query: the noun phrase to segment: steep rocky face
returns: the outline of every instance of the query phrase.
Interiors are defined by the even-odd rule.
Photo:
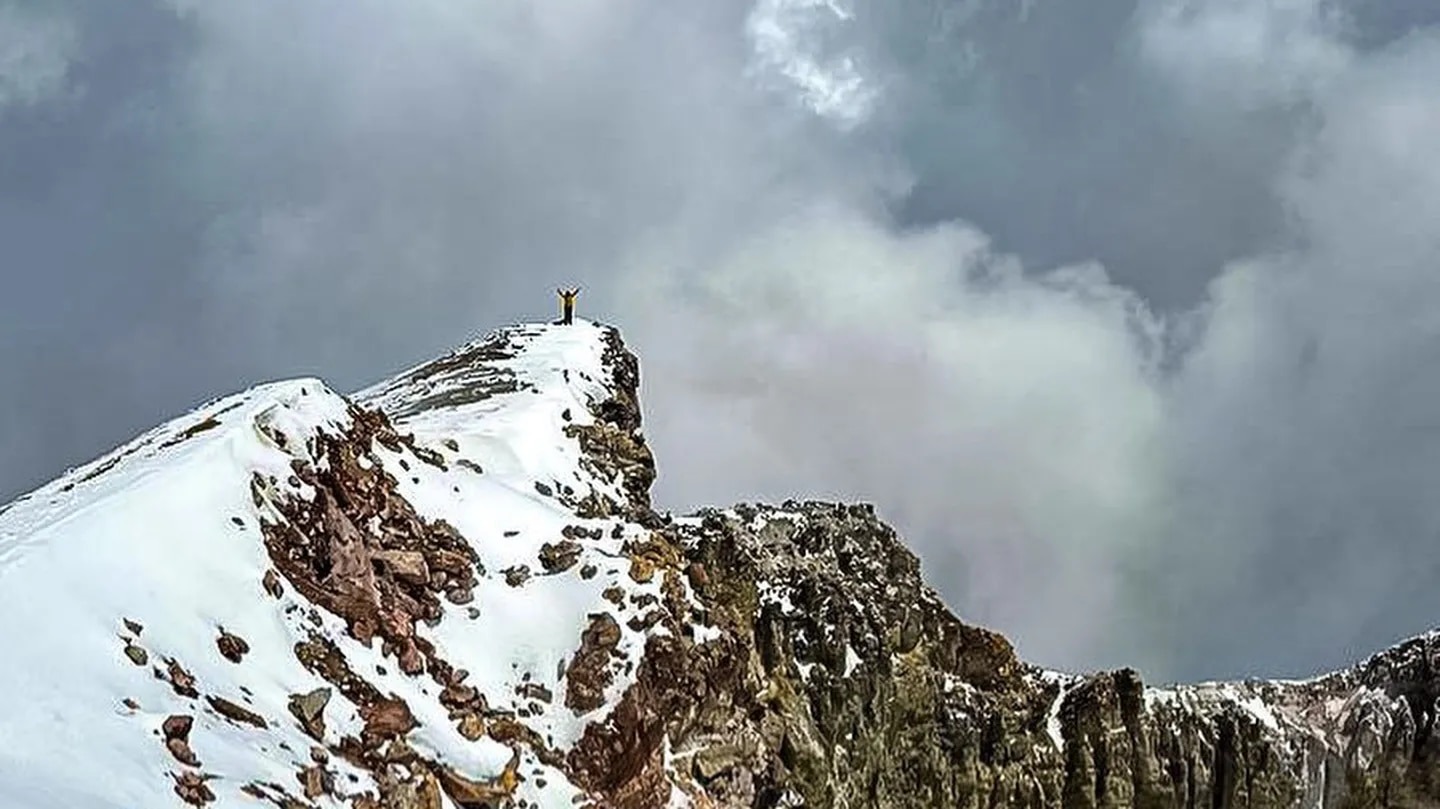
[[[642,433],[638,363],[612,327],[507,328],[348,398],[312,380],[284,383],[209,405],[32,494],[0,520],[0,639],[13,651],[28,643],[31,615],[63,616],[42,647],[59,695],[38,692],[20,667],[0,668],[0,735],[37,739],[41,755],[0,749],[0,806],[272,805],[293,809],[436,809],[484,807],[1139,807],[1439,807],[1440,634],[1416,638],[1345,671],[1303,682],[1259,681],[1147,689],[1132,670],[1077,677],[1026,665],[1000,634],[960,621],[924,582],[918,560],[870,506],[801,502],[712,509],[677,519],[655,513],[649,497],[656,465]],[[26,774],[60,756],[86,759],[100,776],[88,783],[58,764],[40,776]],[[52,579],[104,591],[87,613],[82,586],[65,593]],[[87,728],[59,743],[40,725]]]
[[[1439,637],[1429,635],[1387,651],[1353,670],[1306,682],[1258,682],[1147,689],[1130,669],[1080,678],[1040,670],[1019,662],[1003,637],[958,621],[921,581],[917,561],[868,507],[789,502],[781,507],[741,506],[678,521],[661,533],[678,551],[672,570],[685,570],[719,635],[696,643],[685,635],[652,641],[635,687],[613,719],[606,738],[627,740],[623,754],[639,784],[661,745],[700,806],[1033,807],[1415,807],[1440,805],[1433,733]],[[637,795],[621,784],[603,783],[621,806],[663,806],[665,795]]]
[[[646,545],[625,548],[646,575],[663,575],[677,596],[661,603],[664,615],[646,617],[673,630],[650,639],[635,684],[606,722],[594,724],[568,760],[577,782],[604,796],[609,806],[666,806],[673,786],[657,774],[668,765],[677,788],[701,806],[1302,807],[1440,806],[1435,738],[1440,637],[1416,638],[1349,671],[1306,682],[1259,682],[1147,689],[1132,669],[1078,678],[1023,664],[1003,636],[959,621],[922,581],[918,560],[868,506],[790,502],[781,506],[741,505],[664,523]],[[626,445],[585,444],[586,453],[601,468],[626,463]],[[612,399],[612,415],[631,432],[641,421],[633,393]],[[692,614],[714,628],[698,634],[686,619]],[[682,576],[701,609],[679,596]]]

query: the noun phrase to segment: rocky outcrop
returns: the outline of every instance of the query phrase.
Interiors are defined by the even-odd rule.
[[[921,581],[917,561],[869,507],[790,503],[778,508],[743,506],[681,521],[664,531],[690,571],[704,571],[696,593],[716,633],[697,641],[694,631],[651,642],[637,684],[603,733],[617,754],[600,762],[576,762],[589,771],[611,775],[591,784],[627,807],[664,806],[666,788],[644,797],[631,791],[663,744],[676,771],[705,806],[991,807],[1415,807],[1440,805],[1434,729],[1440,638],[1427,635],[1391,650],[1350,671],[1308,682],[1258,682],[1147,689],[1131,669],[1077,678],[1024,665],[1002,637],[958,621]]]
[[[257,736],[284,727],[313,748],[290,757],[294,781],[246,783],[241,792],[274,805],[395,809],[521,805],[516,795],[550,778],[577,789],[545,804],[642,809],[669,807],[878,807],[1236,809],[1440,806],[1440,634],[1416,638],[1344,672],[1303,682],[1256,681],[1149,689],[1131,669],[1076,677],[1027,665],[1002,635],[959,620],[924,581],[918,559],[868,505],[803,502],[710,509],[677,520],[656,513],[649,498],[656,464],[642,432],[638,363],[613,328],[598,332],[605,379],[574,380],[559,352],[531,365],[568,388],[541,420],[556,432],[524,447],[564,446],[563,470],[497,451],[483,428],[456,439],[440,411],[484,418],[496,399],[544,394],[524,372],[524,342],[542,331],[500,332],[399,376],[368,398],[336,399],[345,417],[300,438],[259,418],[254,428],[282,454],[279,474],[256,474],[249,482],[265,552],[253,586],[256,597],[300,616],[292,654],[311,680],[264,705],[197,679],[140,625],[126,618],[116,657],[127,672],[152,673],[189,706],[154,730],[168,751],[175,796],[196,806],[212,802],[224,776],[200,768],[212,758],[198,735],[213,719]],[[478,618],[482,603],[503,604],[505,621],[524,622],[530,593],[542,592],[574,612],[560,652],[521,674],[516,649],[428,630]],[[481,514],[489,488],[458,495],[471,476],[553,519],[523,535],[506,514]],[[222,671],[242,671],[265,656],[254,633],[248,640],[217,625],[205,651],[224,660]],[[475,540],[406,499],[406,492],[477,511],[441,511],[469,532],[486,531],[507,552],[487,570]],[[444,644],[518,672],[484,689],[438,647]],[[494,766],[463,768],[469,757],[435,753],[436,725],[469,746],[486,745]],[[539,660],[529,624],[504,639]],[[342,765],[366,776],[365,787],[337,775]],[[378,655],[361,667],[353,641]]]
[[[679,788],[701,806],[1048,807],[1232,808],[1440,806],[1440,772],[1434,728],[1440,709],[1440,637],[1420,637],[1345,672],[1307,682],[1216,683],[1165,689],[1147,688],[1132,669],[1075,677],[1024,664],[1003,636],[958,620],[923,581],[918,560],[869,506],[804,503],[708,510],[677,522],[652,517],[642,490],[653,480],[653,463],[639,435],[638,368],[611,331],[618,390],[593,429],[572,429],[596,468],[624,476],[638,513],[654,531],[649,542],[630,545],[631,574],[663,578],[669,593],[649,619],[670,629],[647,644],[636,682],[609,717],[592,725],[567,760],[574,779],[609,807],[660,807]]]
[[[595,478],[619,485],[625,496],[624,503],[618,503],[594,492],[576,505],[577,516],[588,518],[622,517],[652,527],[659,526],[659,518],[651,508],[649,491],[656,474],[654,458],[640,429],[642,418],[638,399],[639,367],[637,357],[624,346],[618,330],[612,328],[605,331],[604,363],[611,374],[610,397],[595,404],[593,422],[586,424],[568,424],[564,430],[566,436],[578,439],[582,452],[581,464]]]

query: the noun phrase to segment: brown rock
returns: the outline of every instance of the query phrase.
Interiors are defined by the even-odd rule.
[[[126,697],[122,702],[125,707],[133,711],[139,710],[141,706],[135,699]]]
[[[201,763],[186,740],[181,738],[170,738],[165,743],[167,748],[174,758],[181,763],[193,767],[200,767]]]
[[[278,576],[275,570],[271,569],[264,574],[262,582],[264,589],[273,597],[277,599],[281,598],[283,594],[283,589]]]
[[[207,694],[206,700],[215,711],[230,720],[239,723],[248,724],[263,729],[268,727],[267,722],[259,715],[223,698]]]
[[[304,797],[313,800],[330,792],[327,782],[329,780],[323,767],[316,765],[304,769],[297,773],[297,779],[302,786]]]
[[[396,579],[417,585],[427,585],[430,579],[430,571],[424,555],[417,551],[395,550],[382,550],[374,554],[373,558],[382,563]]]
[[[162,724],[162,733],[165,740],[176,739],[186,739],[193,726],[193,717],[186,715],[170,715]]]
[[[401,782],[381,782],[381,800],[378,805],[387,809],[441,809],[443,804],[439,785],[431,772],[425,770],[409,780]]]
[[[510,766],[501,777],[492,781],[479,781],[470,779],[460,775],[450,768],[442,765],[436,765],[434,772],[446,794],[462,809],[488,809],[509,797],[513,791],[517,780]]]
[[[365,724],[364,735],[379,738],[405,735],[416,726],[416,722],[407,704],[400,699],[382,699],[381,701],[362,707],[360,713]]]
[[[515,689],[517,694],[525,698],[540,701],[548,704],[553,701],[553,692],[548,688],[539,683],[532,682],[523,683]]]
[[[138,637],[143,631],[143,626],[137,622],[127,618],[123,619],[123,623],[129,631]]]
[[[565,539],[558,543],[547,543],[543,544],[539,553],[539,560],[543,569],[548,573],[557,573],[567,570],[576,564],[583,548],[577,543],[569,539]]]
[[[221,627],[219,636],[216,641],[218,650],[222,656],[234,663],[241,663],[244,655],[251,651],[247,642],[238,636],[228,632]]]
[[[705,588],[709,581],[708,575],[703,564],[699,562],[693,562],[687,568],[687,577],[692,588],[699,590]]]
[[[631,618],[626,624],[632,631],[639,632],[643,632],[647,630],[663,619],[664,615],[663,611],[656,609],[647,613],[643,616],[636,616]]]
[[[503,571],[505,578],[507,584],[512,587],[518,587],[522,585],[527,581],[531,574],[527,565],[519,565],[507,569]]]
[[[655,564],[650,560],[639,556],[632,558],[629,573],[630,578],[637,583],[649,583],[653,579],[655,572]]]
[[[477,698],[479,692],[473,687],[469,686],[452,684],[444,689],[441,693],[439,699],[442,704],[450,708],[466,705]]]
[[[199,693],[195,686],[195,678],[176,661],[172,659],[167,659],[167,670],[168,678],[173,690],[179,695],[191,698],[198,698]]]
[[[383,758],[386,762],[409,765],[419,757],[416,751],[402,738],[397,737],[389,740],[384,749]]]
[[[591,580],[598,572],[597,566],[591,563],[588,563],[580,568],[580,575],[583,580]]]
[[[441,549],[429,554],[429,563],[432,568],[444,571],[453,576],[464,576],[472,571],[470,558],[461,552]]]
[[[468,740],[473,741],[477,740],[485,735],[486,731],[486,725],[484,720],[479,714],[467,714],[461,718],[458,727],[460,734]]]
[[[566,687],[565,704],[577,714],[583,714],[600,707],[604,702],[604,691],[613,677],[608,664],[621,636],[621,630],[614,618],[607,613],[599,613],[590,615],[591,623],[582,634],[580,647],[573,657],[566,673]]]
[[[407,640],[400,650],[398,661],[401,671],[412,676],[423,673],[425,669],[425,659],[413,641]]]
[[[211,776],[208,776],[189,771],[177,775],[171,775],[175,782],[174,791],[185,803],[195,806],[202,806],[215,800],[215,796],[205,783]]]

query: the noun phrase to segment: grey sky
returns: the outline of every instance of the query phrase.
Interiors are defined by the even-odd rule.
[[[503,322],[552,316],[551,287],[582,283],[581,313],[619,323],[643,358],[649,429],[661,458],[660,499],[674,508],[798,494],[873,500],[922,553],[930,577],[963,616],[1003,629],[1040,663],[1081,668],[1135,663],[1158,678],[1311,673],[1440,623],[1440,497],[1440,173],[1440,8],[1429,2],[1286,0],[961,0],[957,2],[640,0],[131,2],[0,0],[0,223],[7,294],[0,297],[0,498],[8,498],[205,399],[268,379],[309,373],[349,390]]]

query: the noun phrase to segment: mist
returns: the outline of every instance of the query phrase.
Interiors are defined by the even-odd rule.
[[[1418,3],[1204,0],[887,3],[806,0],[471,3],[459,0],[105,4],[0,1],[0,234],[8,245],[0,339],[0,493],[18,494],[202,400],[270,379],[310,373],[352,390],[499,324],[552,317],[554,286],[581,284],[580,315],[618,324],[642,362],[646,427],[660,463],[656,500],[665,509],[809,496],[872,501],[920,555],[928,578],[963,619],[1003,630],[1031,661],[1076,670],[1133,665],[1155,680],[1317,673],[1440,623],[1440,592],[1429,586],[1440,560],[1440,347],[1440,179],[1440,9]]]

